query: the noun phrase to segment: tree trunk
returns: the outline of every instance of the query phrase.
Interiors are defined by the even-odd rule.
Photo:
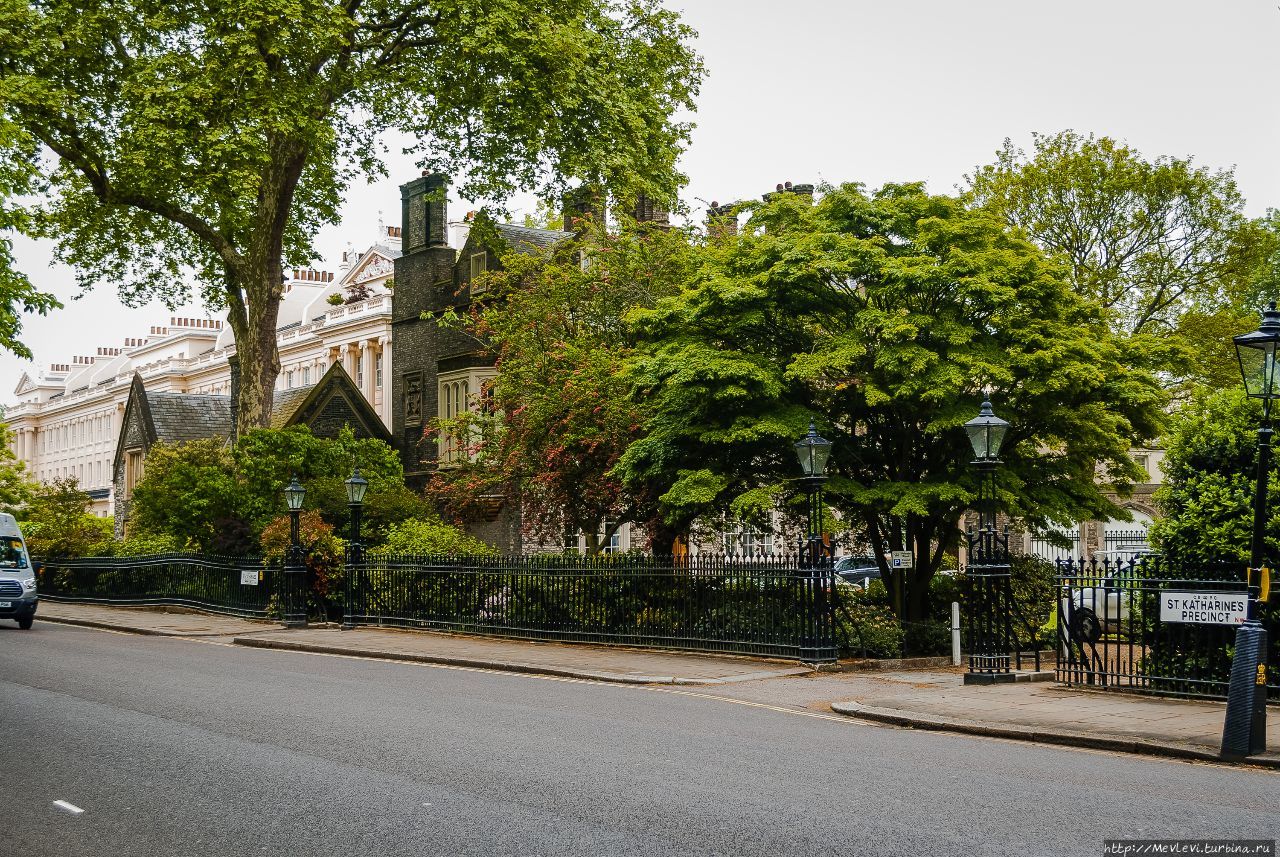
[[[229,321],[234,335],[241,373],[237,399],[231,404],[236,411],[236,432],[270,426],[275,384],[280,371],[276,335],[279,307],[283,292],[281,263],[276,261],[261,266],[264,270],[248,275],[244,286],[230,277],[228,285]]]

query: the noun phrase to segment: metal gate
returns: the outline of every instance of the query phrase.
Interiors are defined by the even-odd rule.
[[[1058,650],[1057,680],[1066,684],[1132,690],[1172,696],[1226,699],[1232,655],[1236,624],[1200,624],[1161,620],[1161,601],[1176,592],[1198,592],[1237,602],[1247,597],[1247,584],[1241,564],[1186,569],[1153,556],[1123,561],[1059,561],[1058,565]],[[1264,617],[1271,639],[1267,671],[1268,699],[1280,702],[1280,625],[1272,615]]]

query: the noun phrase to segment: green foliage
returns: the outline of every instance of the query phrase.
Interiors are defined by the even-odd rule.
[[[710,244],[692,283],[680,294],[628,315],[641,342],[627,368],[648,417],[614,470],[630,485],[668,485],[658,502],[672,523],[714,513],[764,487],[800,499],[792,445],[814,419],[821,434],[834,442],[825,499],[881,555],[910,547],[917,558],[897,614],[914,621],[927,614],[928,581],[956,543],[959,515],[976,500],[977,484],[961,424],[975,415],[983,386],[990,390],[998,412],[1012,423],[1002,456],[999,503],[1005,511],[1039,525],[1119,514],[1106,490],[1126,491],[1139,474],[1127,450],[1160,432],[1164,397],[1155,378],[1105,325],[1096,308],[1072,293],[1059,266],[988,213],[946,196],[931,196],[919,185],[889,185],[870,195],[856,184],[827,189],[819,203],[799,194],[780,194],[754,210],[740,237]]]
[[[169,534],[158,534],[144,533],[129,536],[118,542],[112,542],[107,545],[110,549],[110,555],[121,557],[152,556],[183,551],[188,546]]]
[[[216,554],[239,554],[255,552],[264,529],[286,511],[282,489],[296,475],[307,490],[303,508],[317,512],[331,529],[349,527],[349,508],[345,484],[355,462],[370,485],[365,496],[363,540],[377,544],[393,523],[431,514],[427,501],[404,486],[402,465],[395,451],[378,439],[357,439],[348,427],[332,439],[315,437],[305,425],[282,430],[259,429],[244,433],[231,451],[218,438],[171,445],[155,444],[148,455],[144,477],[134,489],[130,510],[130,536],[166,537],[181,545]]]
[[[1249,399],[1237,384],[1212,392],[1206,392],[1182,406],[1174,416],[1166,440],[1166,454],[1162,466],[1166,480],[1155,495],[1164,515],[1151,527],[1152,542],[1171,559],[1191,565],[1221,561],[1248,562],[1253,520],[1253,499],[1257,465],[1256,432],[1262,418],[1259,400]],[[1267,522],[1267,545],[1280,544],[1280,481],[1273,458],[1268,503],[1271,514]]]
[[[22,314],[36,313],[45,316],[50,310],[62,308],[62,304],[51,294],[39,292],[25,275],[16,269],[12,255],[12,240],[0,234],[0,347],[21,358],[32,359],[31,350],[19,340],[22,329]],[[11,212],[6,211],[7,197],[3,190],[4,178],[0,173],[0,230],[13,225]],[[0,138],[5,130],[0,125]]]
[[[42,559],[91,555],[101,552],[109,546],[113,537],[112,520],[88,514],[91,501],[88,495],[79,489],[76,478],[66,478],[37,486],[28,504],[22,511],[21,526],[29,553]]]
[[[839,601],[836,616],[836,638],[841,657],[888,659],[902,657],[904,637],[903,625],[889,606],[887,593],[880,581],[873,581],[866,591],[859,592],[843,586],[836,587],[836,595]]]
[[[1164,157],[1147,160],[1130,147],[1106,137],[1085,136],[1069,130],[1053,134],[1034,134],[1030,156],[1007,140],[993,164],[979,168],[968,179],[970,196],[1069,264],[1073,288],[1106,308],[1117,331],[1164,333],[1177,329],[1181,313],[1191,308],[1210,310],[1230,301],[1232,289],[1249,279],[1258,261],[1249,222],[1242,216],[1243,203],[1230,170],[1212,171],[1183,159]]]
[[[411,138],[424,168],[465,175],[463,198],[506,199],[518,188],[535,187],[554,197],[570,177],[592,180],[612,189],[672,200],[680,177],[674,166],[692,127],[672,117],[692,108],[704,70],[689,46],[694,33],[655,0],[543,3],[532,0],[442,0],[426,6],[414,1],[260,0],[184,5],[137,0],[87,7],[70,0],[0,6],[0,199],[31,201],[0,218],[0,225],[56,240],[60,259],[75,265],[84,283],[115,282],[128,302],[184,301],[193,278],[211,307],[226,307],[245,375],[237,406],[243,427],[265,424],[277,365],[274,330],[283,257],[297,265],[313,257],[312,240],[321,226],[336,222],[345,189],[357,178],[384,175],[382,133],[395,129]],[[0,303],[42,300],[0,266]]]
[[[19,515],[22,506],[30,501],[34,487],[27,479],[24,463],[18,460],[11,447],[13,441],[12,433],[4,423],[0,422],[0,512]],[[0,348],[5,346],[0,333]],[[4,312],[0,308],[0,316]]]
[[[1057,613],[1056,600],[1057,596],[1056,573],[1054,565],[1044,558],[1033,555],[1015,555],[1011,563],[1011,577],[1014,599],[1019,615],[1014,617],[1016,633],[1025,640],[1028,630],[1038,631]],[[1053,637],[1040,636],[1041,641],[1052,641]],[[1019,624],[1019,619],[1027,622],[1025,627]]]
[[[496,550],[490,546],[437,519],[409,519],[390,525],[382,545],[370,552],[377,555],[496,555]]]
[[[295,475],[307,489],[304,508],[318,510],[331,525],[344,528],[348,523],[347,495],[344,483],[357,465],[369,484],[365,503],[378,510],[395,508],[395,502],[404,503],[403,469],[399,457],[391,447],[378,439],[358,439],[347,426],[333,439],[315,437],[307,426],[297,426],[282,430],[255,430],[244,433],[236,445],[233,455],[235,471],[248,490],[243,516],[258,530],[285,509],[282,488]],[[385,528],[386,520],[374,519],[374,530]],[[382,495],[391,492],[398,500],[384,503]]]
[[[489,275],[490,300],[463,321],[467,332],[490,345],[497,359],[497,375],[487,392],[492,406],[484,412],[434,424],[444,440],[465,438],[473,460],[442,471],[431,486],[450,514],[461,517],[491,495],[518,495],[526,528],[535,539],[559,544],[567,533],[585,533],[589,552],[595,554],[621,524],[645,520],[652,514],[654,492],[639,484],[627,491],[612,470],[644,419],[644,402],[630,397],[630,383],[621,370],[632,351],[632,337],[623,320],[627,312],[678,292],[691,275],[697,256],[689,234],[679,230],[664,231],[645,224],[625,224],[615,233],[605,233],[602,224],[592,224],[579,240],[563,242],[547,254],[504,253],[502,270]]]
[[[212,551],[215,538],[234,519],[239,521],[247,498],[245,489],[233,471],[231,457],[222,439],[212,438],[176,444],[156,443],[148,452],[143,477],[134,488],[129,507],[129,536],[148,534],[169,536],[178,543],[208,552]]]

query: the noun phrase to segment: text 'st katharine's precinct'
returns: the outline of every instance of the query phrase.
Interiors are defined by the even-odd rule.
[[[1243,592],[1224,593],[1220,592],[1161,592],[1160,596],[1161,602],[1161,621],[1183,623],[1236,625],[1244,623],[1247,618],[1247,594]]]

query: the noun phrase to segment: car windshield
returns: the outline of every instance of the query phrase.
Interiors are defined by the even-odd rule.
[[[27,560],[23,543],[20,539],[12,537],[0,537],[0,568],[26,568]]]

